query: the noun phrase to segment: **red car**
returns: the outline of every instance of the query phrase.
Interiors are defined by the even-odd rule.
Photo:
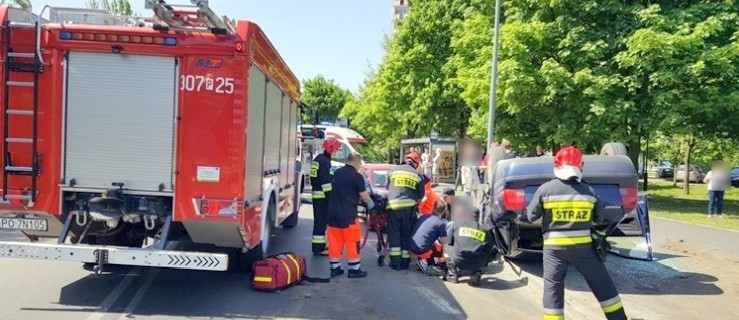
[[[376,193],[385,193],[387,190],[386,186],[387,184],[389,172],[393,165],[389,164],[366,164],[362,167],[364,168],[363,173],[372,191]]]

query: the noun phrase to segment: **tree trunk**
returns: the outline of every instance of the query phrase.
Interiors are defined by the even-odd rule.
[[[641,149],[641,139],[636,139],[635,141],[631,141],[628,146],[628,153],[633,165],[638,171],[639,163],[638,159]]]
[[[685,158],[685,174],[683,182],[683,188],[685,196],[690,194],[690,163],[692,150],[694,146],[695,142],[693,137],[691,136],[687,142]]]

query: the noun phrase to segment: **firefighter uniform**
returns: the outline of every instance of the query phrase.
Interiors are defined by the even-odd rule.
[[[447,278],[452,281],[456,281],[459,275],[468,274],[472,276],[471,284],[479,286],[483,268],[494,257],[494,242],[489,228],[482,228],[478,222],[472,219],[467,220],[457,220],[452,222],[448,232],[449,236],[447,244],[444,248],[444,253],[448,266]]]
[[[579,178],[565,180],[557,179],[547,182],[538,188],[527,210],[528,219],[533,222],[543,218],[542,227],[544,242],[543,254],[544,278],[544,319],[564,319],[564,308],[565,278],[569,264],[574,265],[583,276],[602,307],[607,319],[626,319],[622,303],[615,287],[603,263],[598,257],[592,246],[591,228],[593,221],[603,224],[602,204],[593,188],[586,183],[579,182]]]
[[[326,251],[326,236],[327,214],[330,195],[332,187],[331,156],[326,150],[324,152],[316,156],[311,166],[310,175],[312,190],[312,203],[314,215],[314,220],[312,238],[312,253],[317,254]]]
[[[388,211],[388,233],[390,249],[390,267],[394,269],[408,269],[410,262],[410,255],[409,246],[413,225],[416,217],[417,205],[424,195],[424,186],[421,178],[414,167],[409,164],[404,164],[396,167],[390,172],[388,180],[388,203],[386,208]]]

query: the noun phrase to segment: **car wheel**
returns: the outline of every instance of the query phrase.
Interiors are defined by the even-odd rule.
[[[628,151],[626,147],[623,143],[617,142],[609,142],[604,145],[601,150],[601,155],[620,156],[629,156]]]

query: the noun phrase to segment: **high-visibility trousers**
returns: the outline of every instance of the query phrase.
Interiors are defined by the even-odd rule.
[[[617,291],[603,263],[598,257],[590,244],[565,247],[544,246],[543,253],[543,263],[544,293],[543,300],[545,320],[564,320],[565,292],[565,277],[570,264],[574,265],[583,276],[599,302],[608,320],[614,320],[627,319],[623,306]]]
[[[424,259],[422,260],[426,260],[431,264],[440,264],[444,262],[443,251],[442,245],[436,240],[428,251],[422,253],[418,253],[412,252],[412,254],[416,256],[419,260]]]
[[[312,202],[314,216],[312,237],[311,241],[312,245],[312,252],[319,253],[326,250],[326,230],[327,222],[328,204],[328,199],[313,199]]]
[[[361,238],[361,229],[358,218],[356,222],[348,227],[340,227],[328,226],[327,229],[329,253],[329,259],[332,269],[336,269],[340,268],[341,261],[344,249],[346,249],[347,259],[350,270],[358,270],[360,267],[360,259],[359,246]]]

